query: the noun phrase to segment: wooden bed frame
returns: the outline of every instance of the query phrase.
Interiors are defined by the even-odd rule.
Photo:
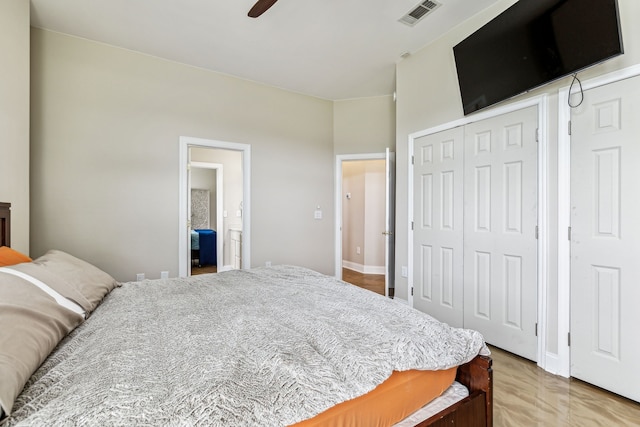
[[[478,356],[471,361],[459,367],[457,373],[456,380],[466,386],[470,392],[469,396],[420,423],[415,427],[449,427],[453,426],[466,427],[493,427],[493,383],[492,358],[485,356]]]
[[[454,426],[463,427],[493,427],[493,383],[492,362],[491,358],[484,356],[477,356],[471,361],[459,367],[457,373],[456,380],[466,386],[470,392],[469,396],[420,423],[415,427],[450,427]],[[0,246],[10,246],[10,228],[11,204],[0,202]]]
[[[10,221],[11,211],[11,203],[0,202],[0,246],[10,246],[11,241],[10,237],[11,231]]]

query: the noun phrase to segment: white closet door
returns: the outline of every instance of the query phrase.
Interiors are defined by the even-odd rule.
[[[586,91],[583,104],[572,111],[571,162],[571,351],[571,375],[640,402],[640,284],[640,76],[629,79]]]
[[[414,266],[414,307],[433,316],[439,320],[457,327],[463,327],[463,291],[462,287],[463,243],[463,128],[460,127],[416,139],[414,143],[414,240],[413,248]]]
[[[465,127],[464,242],[464,327],[479,330],[487,342],[531,360],[537,359],[536,321],[537,317],[537,144],[536,140],[537,108],[529,108],[469,124]]]

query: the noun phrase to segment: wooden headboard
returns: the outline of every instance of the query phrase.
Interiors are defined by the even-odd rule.
[[[10,242],[11,226],[10,222],[11,212],[11,204],[9,203],[0,202],[0,246],[10,246],[11,240]]]

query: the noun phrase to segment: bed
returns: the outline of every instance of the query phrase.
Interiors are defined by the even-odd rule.
[[[10,416],[0,421],[1,427],[27,425],[215,425],[306,426],[340,424],[315,419],[335,410],[342,411],[341,425],[370,425],[349,404],[371,396],[374,406],[364,406],[366,414],[395,396],[399,405],[412,395],[400,396],[400,389],[419,390],[425,381],[411,382],[400,377],[426,374],[447,377],[435,395],[447,390],[454,377],[469,392],[467,397],[409,425],[430,426],[492,426],[492,364],[481,337],[477,332],[451,328],[402,304],[302,267],[280,266],[196,276],[189,278],[119,283],[98,268],[61,251],[51,251],[35,260],[0,269],[0,345],[0,404]],[[31,322],[8,320],[7,300],[15,297],[26,311],[32,309],[47,319],[34,317]],[[20,376],[7,369],[7,344],[28,346],[20,350]],[[63,307],[55,296],[35,285],[38,281],[46,286],[76,307]],[[390,385],[391,394],[376,395],[377,391],[395,380],[400,386]],[[7,398],[7,377],[19,390]],[[31,323],[51,328],[53,318],[56,326],[45,334]],[[426,401],[406,410],[403,419],[424,405]],[[30,294],[15,296],[11,289]]]

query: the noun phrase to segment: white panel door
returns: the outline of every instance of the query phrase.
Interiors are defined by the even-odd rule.
[[[464,327],[479,330],[489,343],[532,360],[537,358],[536,322],[537,316],[537,144],[536,140],[537,114],[536,106],[470,124],[465,127],[464,240]]]
[[[414,241],[413,245],[414,269],[414,307],[433,316],[439,320],[457,327],[463,327],[463,289],[462,285],[463,249],[463,144],[464,132],[462,127],[452,129],[414,140]]]
[[[640,228],[640,76],[586,91],[583,104],[572,111],[571,167],[571,375],[640,402]]]

